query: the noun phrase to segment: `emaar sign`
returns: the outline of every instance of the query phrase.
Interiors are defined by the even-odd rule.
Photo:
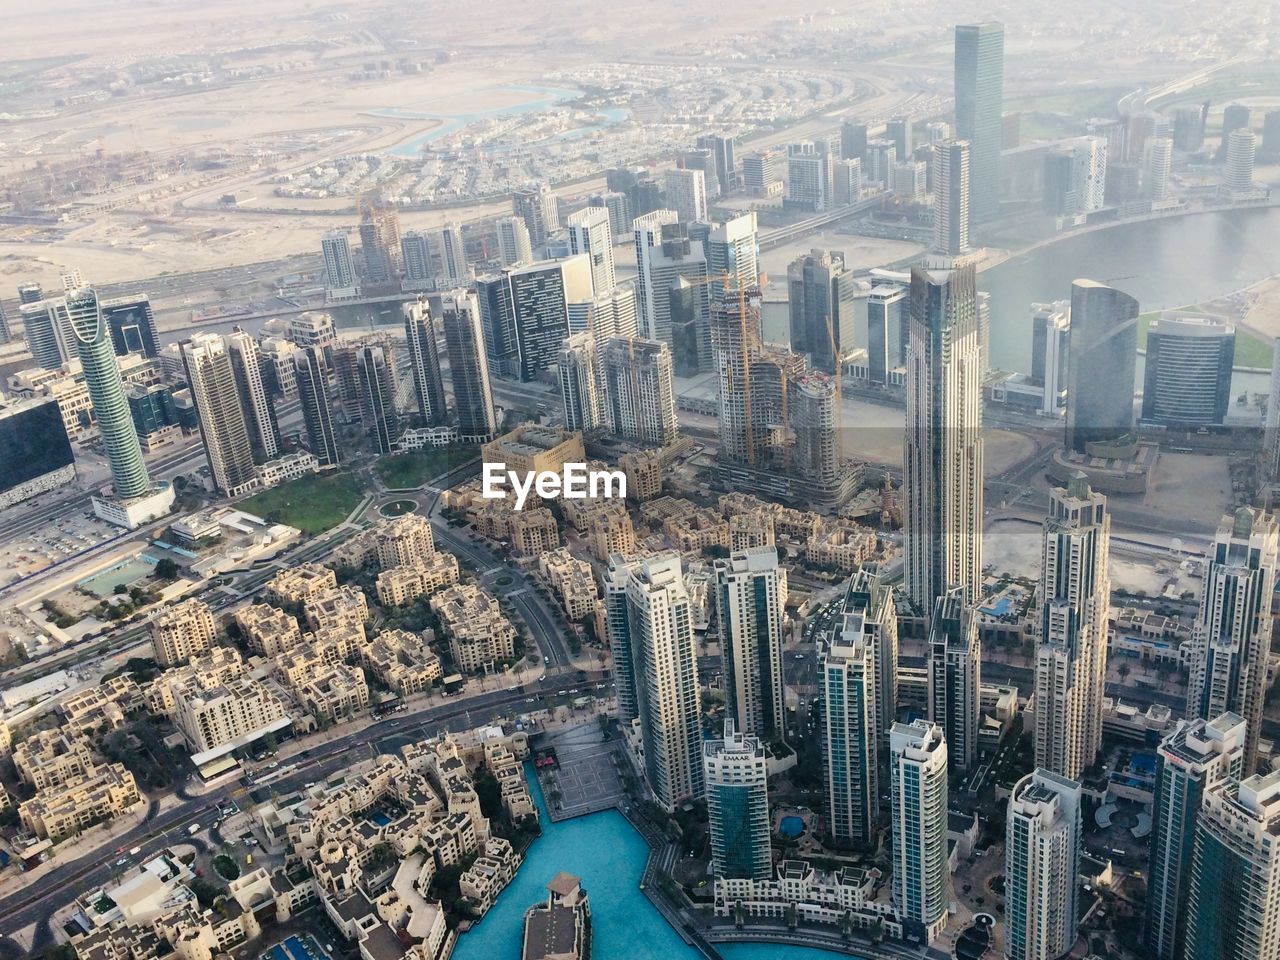
[[[515,510],[522,510],[530,491],[543,499],[625,498],[627,494],[626,474],[621,471],[591,470],[586,463],[565,463],[560,473],[553,471],[531,471],[521,474],[506,469],[506,464],[485,462],[483,466],[482,496],[487,499],[505,499],[509,490],[515,492]]]

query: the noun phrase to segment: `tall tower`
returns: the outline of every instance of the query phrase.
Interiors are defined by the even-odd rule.
[[[1066,443],[1069,450],[1084,454],[1090,442],[1113,442],[1132,432],[1139,303],[1133,297],[1097,281],[1077,278],[1072,285],[1070,321],[1071,328],[1067,394]]]
[[[1092,491],[1084,474],[1076,474],[1065,489],[1052,490],[1050,513],[1043,523],[1039,637],[1035,673],[1035,766],[1077,781],[1099,753],[1102,735],[1102,703],[1105,687],[1110,586],[1108,568],[1110,521],[1105,496]]]
[[[664,172],[664,183],[667,201],[679,216],[680,221],[687,224],[695,222],[708,220],[707,191],[704,171],[697,169],[674,169]]]
[[[646,779],[657,804],[672,812],[681,801],[703,797],[700,706],[695,640],[693,636],[689,596],[685,588],[682,564],[677,554],[648,557],[629,565],[626,579],[627,637],[610,643],[624,642],[629,645],[638,719],[642,738]]]
[[[93,289],[85,287],[67,292],[66,300],[67,317],[81,363],[93,410],[111,470],[115,496],[122,501],[142,497],[149,489],[149,479],[123,387],[115,353]]]
[[[904,932],[927,942],[934,940],[946,925],[950,888],[947,861],[948,784],[947,744],[941,728],[924,720],[917,720],[910,724],[895,723],[890,732],[890,766],[892,825],[892,897],[903,919]]]
[[[426,425],[438,425],[447,422],[447,411],[435,324],[427,301],[421,295],[416,303],[404,304],[403,311],[407,344],[420,417]]]
[[[359,386],[363,425],[373,439],[375,449],[381,454],[391,454],[399,439],[400,433],[399,420],[395,402],[396,383],[393,359],[387,356],[387,349],[380,345],[365,345],[357,349],[357,377]]]
[[[444,283],[453,286],[465,284],[469,278],[469,273],[460,225],[455,222],[449,222],[442,227],[440,233],[441,276]]]
[[[346,229],[332,229],[323,235],[321,244],[327,280],[327,286],[330,290],[346,292],[354,291],[356,287],[356,274]]]
[[[836,845],[868,847],[874,843],[879,798],[877,756],[880,741],[888,738],[888,728],[878,726],[879,661],[875,634],[867,629],[866,610],[851,588],[845,594],[844,608],[819,654],[819,672],[825,707],[823,761],[827,795],[828,825]]]
[[[496,226],[500,261],[504,267],[527,264],[533,260],[532,244],[528,228],[523,218],[516,216],[498,218]]]
[[[235,375],[225,341],[218,334],[200,333],[182,343],[182,354],[192,397],[199,420],[201,436],[215,486],[226,496],[237,496],[251,487],[256,479],[250,434],[238,394]]]
[[[843,460],[839,396],[835,377],[819,372],[808,372],[787,380],[788,402],[787,418],[794,434],[789,469],[792,476],[803,477],[813,489],[822,491],[823,503],[838,500],[847,465]]]
[[[947,140],[935,145],[934,160],[936,167],[933,248],[939,253],[950,256],[961,254],[969,248],[970,194],[970,144],[964,140]]]
[[[1002,140],[1002,120],[1004,33],[1003,25],[995,21],[980,24],[956,26],[954,56],[955,119],[957,139],[969,141],[971,153],[969,212],[976,221],[992,220],[999,213],[1000,155]]]
[[[1220,317],[1208,317],[1173,311],[1151,321],[1148,326],[1141,418],[1143,422],[1159,423],[1172,428],[1191,429],[1222,424],[1230,408],[1236,336],[1236,326]]]
[[[258,342],[250,333],[236,327],[226,338],[226,342],[237,389],[249,434],[250,443],[255,459],[260,462],[276,458],[282,450],[275,409],[263,374],[264,362]]]
[[[1280,770],[1239,781],[1223,778],[1206,791],[1196,829],[1190,889],[1186,914],[1185,960],[1271,960],[1280,954],[1280,804]]]
[[[806,354],[814,368],[835,376],[845,354],[851,349],[855,341],[855,304],[857,289],[853,273],[847,270],[842,254],[815,249],[806,254],[802,254],[788,265],[787,276],[790,317],[790,346],[794,352]]]
[[[1209,722],[1201,719],[1180,722],[1159,746],[1148,881],[1144,940],[1157,960],[1179,960],[1183,956],[1187,905],[1196,829],[1205,792],[1225,779],[1242,779],[1246,730],[1246,722],[1236,714],[1226,713]]]
[[[1255,765],[1261,726],[1266,673],[1273,628],[1270,610],[1275,580],[1280,533],[1274,516],[1242,507],[1232,516],[1222,518],[1205,574],[1199,612],[1193,627],[1187,716],[1211,719],[1229,711],[1241,715],[1247,724],[1244,773],[1251,774]]]
[[[655,307],[656,297],[666,292],[654,290],[651,266],[653,255],[661,247],[663,226],[678,223],[679,215],[675,210],[661,209],[644,214],[633,221],[634,245],[637,267],[637,326],[642,336],[648,339],[658,340]]]
[[[967,603],[980,599],[983,450],[981,427],[982,361],[979,340],[975,270],[972,264],[948,270],[913,268],[911,280],[907,370],[907,405],[904,462],[905,584],[908,596],[923,611],[932,611],[935,599],[952,585],[962,586]]]
[[[159,339],[153,310],[148,294],[143,293],[101,300],[99,304],[112,339],[115,351],[120,357],[135,352],[148,357],[156,357],[159,351]]]
[[[733,552],[728,558],[715,561],[716,598],[727,700],[727,713],[741,730],[750,732],[767,742],[785,738],[785,718],[782,649],[786,624],[784,614],[787,595],[787,572],[779,565],[776,547],[769,545]]]
[[[617,337],[607,341],[602,349],[600,361],[602,371],[606,418],[611,434],[622,439],[653,446],[666,446],[676,440],[678,433],[671,352],[667,344],[633,337]]]
[[[1226,159],[1226,168],[1224,174],[1224,185],[1231,193],[1246,193],[1253,189],[1253,177],[1256,154],[1257,139],[1253,131],[1247,128],[1232,130],[1227,140]]]
[[[936,599],[930,623],[928,643],[928,719],[944,731],[952,764],[957,771],[968,772],[976,768],[978,731],[980,727],[981,647],[973,608],[966,605],[962,589],[955,587]]]
[[[306,428],[308,449],[317,459],[322,466],[337,466],[340,461],[337,439],[332,413],[333,405],[329,389],[327,372],[322,348],[317,346],[298,348],[292,355],[297,390]]]
[[[772,873],[766,755],[760,739],[736,730],[732,719],[726,719],[723,739],[704,742],[702,750],[703,773],[710,836],[711,872],[715,877],[768,880]]]
[[[558,369],[562,401],[564,408],[566,429],[592,435],[605,426],[605,407],[602,391],[603,380],[595,338],[590,332],[572,334],[567,338],[559,356]]]
[[[710,281],[709,294],[713,300],[722,294],[726,286],[735,287],[749,288],[759,284],[757,216],[755,211],[747,211],[720,223],[702,223],[691,225],[689,231],[690,239],[702,241]]]
[[[614,288],[616,281],[611,228],[608,209],[602,206],[589,206],[570,214],[567,221],[571,254],[583,254],[589,257],[594,294],[599,295],[607,293]]]
[[[486,346],[475,295],[464,291],[454,291],[442,297],[442,323],[449,360],[453,392],[460,437],[464,442],[481,443],[491,440],[497,433],[497,419],[490,385]]]
[[[1169,190],[1173,148],[1173,140],[1167,137],[1158,137],[1150,139],[1145,148],[1143,178],[1143,189],[1146,197],[1153,201],[1163,200],[1168,194]]]
[[[863,565],[849,580],[843,600],[841,635],[860,631],[871,648],[875,666],[875,719],[880,749],[887,748],[889,731],[895,721],[897,710],[897,666],[899,650],[898,622],[893,587],[886,584],[874,565]]]
[[[37,365],[45,369],[56,370],[77,353],[76,335],[72,332],[67,310],[67,297],[50,297],[21,303],[19,309],[26,345]]]
[[[432,243],[429,234],[414,229],[403,234],[400,241],[402,260],[404,267],[406,287],[420,289],[429,285],[435,278]]]
[[[518,190],[513,193],[513,213],[524,220],[532,246],[539,247],[546,243],[549,234],[553,233],[560,228],[560,222],[558,208],[558,199],[546,183],[539,183],[532,186]]]
[[[1077,891],[1082,824],[1080,783],[1039,768],[1016,783],[1008,804],[1006,827],[1006,873],[1005,956],[1011,960],[1055,960],[1069,952],[1077,937]]]

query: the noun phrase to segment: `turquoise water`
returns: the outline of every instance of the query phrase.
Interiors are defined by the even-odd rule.
[[[647,845],[620,813],[612,810],[556,824],[550,821],[538,783],[526,766],[526,774],[542,818],[543,834],[530,848],[516,876],[477,927],[460,937],[452,957],[456,960],[520,960],[524,911],[547,896],[546,885],[561,869],[581,878],[590,899],[593,934],[592,960],[700,960],[700,954],[682,941],[638,888],[647,854]],[[811,948],[753,944],[727,944],[717,948],[727,960],[826,960],[845,955]]]
[[[804,831],[804,820],[798,816],[790,815],[782,818],[779,824],[779,832],[782,836],[792,839],[800,836]]]

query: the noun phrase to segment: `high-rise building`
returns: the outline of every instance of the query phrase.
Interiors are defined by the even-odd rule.
[[[1045,157],[1044,211],[1053,216],[1072,217],[1097,211],[1104,206],[1106,191],[1106,141],[1100,137],[1083,137],[1049,151]]]
[[[911,117],[903,115],[894,115],[886,123],[885,138],[894,142],[897,155],[900,159],[909,157],[913,151],[912,126]]]
[[[590,206],[574,212],[567,219],[570,253],[588,256],[594,295],[603,295],[613,290],[616,280],[613,252],[613,234],[608,210],[604,207]]]
[[[362,424],[371,437],[376,451],[383,455],[392,453],[401,435],[395,400],[397,390],[393,355],[388,355],[390,348],[379,345],[362,345],[357,350],[357,371],[359,387]]]
[[[603,393],[603,376],[595,337],[589,332],[570,334],[559,355],[558,370],[566,429],[593,435],[605,426],[606,414]]]
[[[523,219],[529,234],[531,244],[535,247],[539,247],[546,243],[548,236],[560,228],[558,198],[544,182],[533,186],[514,191],[512,197],[514,215]]]
[[[199,333],[183,343],[182,352],[188,382],[199,420],[201,437],[215,487],[226,496],[238,496],[256,484],[253,453],[245,411],[240,402],[231,358],[225,340],[217,334]]]
[[[38,366],[48,370],[57,370],[77,353],[76,335],[72,332],[65,297],[52,297],[22,303],[19,308],[27,348]]]
[[[298,348],[292,355],[295,379],[306,430],[308,450],[316,457],[321,466],[337,466],[340,460],[323,348],[316,346]]]
[[[1063,300],[1050,303],[1032,303],[1032,367],[1029,379],[1031,383],[1044,388],[1044,398],[1041,408],[1042,413],[1055,414],[1064,402],[1068,375],[1070,324],[1070,301]]]
[[[1219,163],[1229,158],[1231,135],[1238,130],[1250,130],[1250,108],[1241,104],[1229,104],[1224,109],[1219,147],[1216,159]]]
[[[696,649],[692,626],[690,603],[680,557],[670,553],[619,564],[610,570],[613,583],[624,582],[626,617],[609,617],[610,643],[614,650],[626,649],[624,661],[615,661],[620,687],[631,686],[641,734],[646,780],[656,803],[670,812],[682,801],[703,797],[702,743]]]
[[[842,159],[849,160],[853,159],[864,160],[867,151],[868,133],[867,125],[852,119],[848,119],[842,122],[840,134],[840,151]]]
[[[361,221],[359,231],[367,279],[374,284],[386,284],[395,280],[400,267],[401,239],[398,208],[378,200],[370,204],[362,204]]]
[[[933,941],[946,925],[950,887],[947,862],[948,792],[948,746],[940,726],[919,719],[910,724],[895,723],[890,732],[890,754],[892,866],[892,893],[894,902],[903,919],[904,933],[925,942]]]
[[[410,289],[427,287],[435,278],[435,270],[433,264],[433,247],[430,235],[424,231],[412,230],[401,235],[400,243],[405,282]]]
[[[496,223],[499,257],[503,266],[517,266],[529,263],[533,260],[532,244],[529,230],[524,219],[518,216],[498,218]]]
[[[96,421],[111,471],[115,496],[122,501],[143,497],[148,491],[150,482],[124,390],[116,356],[94,290],[86,287],[69,291],[64,301],[70,330],[75,342]],[[234,402],[233,385],[229,391]]]
[[[634,217],[628,195],[624,191],[611,190],[604,193],[592,195],[589,199],[590,206],[604,207],[609,215],[611,237],[616,238],[631,232]]]
[[[12,341],[13,336],[6,313],[2,304],[0,304],[0,344],[6,344]]]
[[[882,618],[883,608],[877,609],[874,592],[861,589],[869,584],[857,582],[859,575],[852,579],[845,593],[843,606],[819,654],[819,673],[824,706],[823,764],[827,795],[827,821],[833,842],[840,846],[869,846],[874,843],[879,798],[877,751],[887,740],[893,716],[887,726],[881,726],[880,696],[884,688],[880,674],[881,650],[891,640],[896,655],[896,617],[887,631]]]
[[[1139,305],[1133,297],[1098,281],[1079,279],[1072,283],[1070,353],[1067,390],[1066,443],[1069,450],[1085,453],[1087,444],[1096,442],[1109,443],[1130,434],[1133,427],[1133,405]]]
[[[935,172],[934,248],[938,253],[953,256],[963,253],[969,247],[970,145],[965,140],[947,140],[935,145]]]
[[[511,373],[524,382],[534,381],[538,373],[555,365],[562,345],[570,330],[570,304],[590,303],[592,296],[589,258],[583,255],[556,260],[549,260],[507,269],[499,276],[479,279],[476,284],[487,348],[496,352],[497,362],[491,354],[490,361],[494,370],[504,375]]]
[[[725,276],[729,287],[749,288],[759,283],[757,216],[754,211],[747,211],[721,223],[702,223],[690,224],[688,232],[690,240],[702,242],[710,282],[708,287],[710,299],[718,298],[726,288]]]
[[[1105,496],[1091,490],[1084,474],[1077,474],[1066,487],[1051,491],[1050,512],[1043,523],[1040,591],[1040,617],[1035,672],[1035,766],[1078,781],[1097,756],[1102,740],[1102,703],[1105,693],[1110,587],[1108,568],[1110,520]]]
[[[646,338],[658,340],[671,346],[678,371],[690,373],[711,368],[711,351],[708,325],[709,271],[702,241],[690,240],[686,224],[677,222],[662,225],[659,245],[644,252],[646,273],[640,276],[640,284],[651,296],[646,305],[648,312]]]
[[[678,166],[682,169],[697,170],[703,173],[706,197],[710,200],[718,198],[723,194],[716,169],[716,163],[714,151],[710,149],[698,148],[683,153],[678,160]]]
[[[720,195],[724,196],[738,191],[742,187],[736,161],[736,143],[733,138],[725,136],[705,134],[698,137],[696,144],[698,148],[711,151],[714,159],[715,171],[720,188]]]
[[[1008,803],[1005,852],[1005,955],[1008,960],[1055,960],[1069,953],[1077,938],[1077,893],[1082,827],[1080,783],[1047,770],[1039,769],[1021,779],[1014,787]]]
[[[954,56],[955,115],[956,137],[970,143],[970,216],[976,221],[990,220],[999,213],[1000,155],[1002,139],[1002,122],[1004,35],[1003,25],[995,21],[980,24],[956,26]]]
[[[611,434],[624,440],[646,445],[666,446],[674,442],[678,435],[678,420],[676,415],[671,352],[667,344],[633,337],[606,340],[601,350],[600,364],[604,384],[605,412]]]
[[[706,741],[701,748],[711,856],[710,872],[717,877],[766,880],[772,876],[769,809],[767,787],[767,761],[762,738],[737,730],[732,719],[726,718],[723,739]]]
[[[1203,147],[1208,103],[1198,105],[1179,107],[1174,112],[1172,136],[1176,149],[1188,153],[1195,153]]]
[[[862,162],[859,158],[834,161],[832,167],[832,178],[833,186],[832,199],[834,204],[838,206],[847,205],[855,203],[861,198],[862,188]]]
[[[1231,516],[1224,517],[1209,556],[1199,610],[1193,628],[1186,716],[1210,719],[1227,712],[1239,714],[1248,723],[1245,756],[1245,774],[1253,772],[1260,734],[1267,665],[1271,644],[1273,624],[1270,609],[1275,580],[1280,536],[1274,516],[1242,506]]]
[[[815,371],[809,371],[789,376],[786,385],[787,396],[786,421],[794,437],[788,471],[795,477],[803,478],[809,490],[817,494],[816,502],[829,503],[841,500],[846,484],[844,474],[849,465],[843,460],[841,417],[839,394],[834,376]]]
[[[356,272],[350,248],[348,233],[345,229],[334,229],[326,232],[322,237],[321,245],[326,274],[326,285],[333,296],[353,296],[356,289]]]
[[[935,600],[954,584],[962,587],[967,602],[976,602],[981,595],[981,519],[983,514],[981,409],[982,365],[978,326],[976,279],[973,264],[948,269],[912,269],[906,382],[907,402],[904,466],[905,584],[908,596],[923,611],[932,611]]]
[[[680,221],[687,224],[695,222],[708,220],[707,191],[704,172],[697,169],[672,169],[664,173],[664,185],[668,206],[677,212]]]
[[[604,294],[597,294],[591,302],[587,324],[587,329],[600,341],[616,336],[625,337],[637,336],[637,317],[636,286],[634,281],[627,281],[616,285],[611,291]]]
[[[1206,790],[1196,829],[1186,921],[1185,960],[1269,960],[1280,955],[1280,805],[1280,770],[1238,781],[1227,777]]]
[[[416,303],[404,305],[403,312],[410,365],[412,372],[419,414],[426,425],[439,425],[447,422],[447,411],[435,324],[426,298],[419,297]]]
[[[496,436],[498,424],[490,384],[485,338],[481,325],[480,310],[475,295],[464,291],[455,291],[442,296],[442,324],[449,361],[452,387],[460,437],[464,442],[484,443]]]
[[[17,288],[19,303],[24,304],[36,303],[44,299],[44,294],[40,283],[25,283],[19,285]]]
[[[1228,712],[1210,721],[1199,719],[1181,721],[1159,746],[1152,823],[1144,940],[1157,960],[1179,960],[1184,954],[1186,914],[1196,829],[1205,792],[1226,779],[1242,780],[1246,722],[1239,716]]]
[[[58,403],[55,399],[37,396],[25,399],[9,400],[0,399],[0,448],[5,454],[0,460],[0,509],[9,507],[73,481],[76,476],[74,455]]]
[[[896,284],[882,283],[873,287],[867,298],[867,332],[868,378],[871,383],[883,386],[890,382],[890,373],[904,366],[906,361],[906,344],[909,327],[908,318],[908,296],[906,288]]]
[[[441,279],[445,285],[456,286],[466,283],[470,277],[460,225],[453,221],[442,226],[439,235],[439,246],[441,262]]]
[[[1247,193],[1253,189],[1253,177],[1256,155],[1257,139],[1253,131],[1247,128],[1232,130],[1227,140],[1226,165],[1223,181],[1224,186],[1229,193],[1238,194]]]
[[[927,672],[928,718],[943,730],[954,770],[971,773],[976,767],[978,736],[981,718],[981,646],[973,607],[967,605],[961,588],[955,587],[936,599],[929,626]]]
[[[1224,319],[1174,312],[1165,314],[1149,323],[1141,418],[1143,422],[1178,428],[1195,428],[1222,424],[1229,410],[1236,335],[1235,326]]]
[[[1170,188],[1170,179],[1174,141],[1167,137],[1155,137],[1148,141],[1144,155],[1143,178],[1143,191],[1146,197],[1153,201],[1160,201],[1168,196]]]
[[[264,363],[258,342],[250,333],[236,327],[226,338],[227,349],[249,436],[251,449],[257,463],[276,458],[282,450],[275,408],[263,374]]]
[[[863,565],[850,579],[843,600],[843,631],[859,629],[871,647],[876,669],[875,713],[876,726],[881,748],[887,748],[889,731],[895,721],[897,710],[897,687],[899,644],[898,627],[894,588],[887,584],[873,565]]]
[[[898,161],[896,146],[890,139],[875,138],[868,141],[866,157],[863,163],[863,169],[866,179],[878,185],[882,189],[890,189],[893,169]]]
[[[751,196],[760,197],[770,196],[781,189],[781,176],[779,171],[782,161],[782,155],[773,150],[765,150],[748,154],[744,157],[742,174],[744,190]]]
[[[1270,110],[1264,116],[1263,135],[1261,149],[1270,158],[1280,156],[1280,110]]]
[[[655,334],[657,324],[655,314],[657,294],[652,285],[651,262],[655,252],[662,245],[662,227],[679,222],[679,215],[673,210],[663,209],[653,211],[638,217],[633,222],[634,246],[637,263],[637,322],[639,333],[649,339],[659,339]]]
[[[1263,443],[1263,457],[1264,481],[1273,483],[1280,479],[1280,337],[1273,341],[1273,356],[1269,400],[1266,413],[1265,433]]]
[[[813,212],[824,211],[830,203],[830,173],[829,158],[818,151],[813,143],[795,144],[787,157],[788,178],[787,183],[786,204],[795,209]]]
[[[843,253],[813,249],[807,254],[799,256],[789,264],[787,274],[791,350],[806,355],[814,368],[835,375],[842,359],[855,343],[855,306],[858,290],[852,271],[846,270]]]
[[[767,545],[731,553],[728,558],[715,561],[716,598],[727,702],[727,715],[735,721],[739,729],[750,732],[767,742],[785,739],[782,648],[786,626],[784,611],[787,597],[787,573],[779,564],[776,547]]]
[[[99,305],[110,332],[115,352],[120,357],[134,352],[149,357],[156,357],[159,351],[159,341],[154,314],[148,295],[144,293],[101,300]]]

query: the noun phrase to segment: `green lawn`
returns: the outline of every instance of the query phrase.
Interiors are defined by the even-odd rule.
[[[239,502],[237,506],[249,513],[298,528],[305,534],[316,535],[341,523],[362,500],[364,493],[356,477],[348,472],[309,475],[262,492]]]
[[[374,466],[378,476],[389,489],[413,489],[474,457],[476,453],[475,448],[451,447],[444,449],[434,449],[408,452],[381,458]]]
[[[1237,328],[1235,344],[1234,366],[1270,369],[1272,363],[1273,347],[1271,342],[1260,338],[1249,332]],[[1138,350],[1146,350],[1147,332],[1149,323],[1161,315],[1161,310],[1140,315],[1138,333]],[[1193,312],[1198,312],[1196,308],[1186,308]]]

